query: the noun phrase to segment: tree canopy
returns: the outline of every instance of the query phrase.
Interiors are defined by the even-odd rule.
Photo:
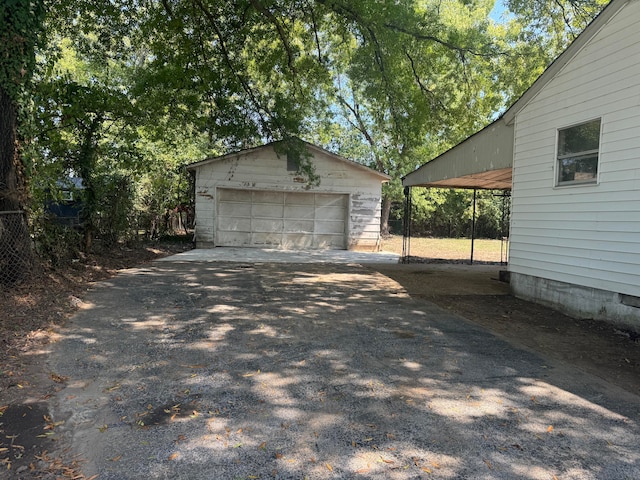
[[[132,224],[142,218],[156,224],[161,213],[188,201],[180,166],[193,161],[270,141],[300,137],[391,175],[393,180],[385,190],[386,214],[401,195],[399,178],[485,125],[516,99],[603,6],[603,0],[504,0],[505,15],[500,22],[492,18],[495,0],[402,0],[393,2],[364,0],[118,0],[6,0],[0,7],[3,63],[0,72],[0,92],[4,107],[0,115],[10,131],[21,132],[12,144],[3,143],[0,162],[4,190],[18,188],[19,171],[23,171],[35,212],[45,196],[55,194],[59,177],[74,174],[84,178],[87,232],[106,234],[105,225]],[[129,192],[136,218],[106,219],[115,206],[105,201],[107,191]],[[300,169],[314,182],[313,168],[301,154]]]

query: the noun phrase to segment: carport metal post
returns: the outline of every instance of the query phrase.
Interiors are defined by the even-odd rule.
[[[471,241],[470,264],[473,265],[474,253],[475,232],[476,216],[476,198],[477,190],[475,187],[473,190],[473,211],[472,222]]]
[[[404,188],[405,202],[404,210],[403,229],[403,242],[402,263],[409,263],[410,251],[411,223],[412,210],[411,187],[407,186]]]

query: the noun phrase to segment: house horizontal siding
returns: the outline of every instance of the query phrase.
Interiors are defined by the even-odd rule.
[[[514,133],[515,137],[510,262],[511,272],[640,297],[640,29],[640,1],[630,3],[595,35],[587,44],[516,116]],[[595,119],[602,118],[598,184],[555,187],[556,138],[558,129]]]

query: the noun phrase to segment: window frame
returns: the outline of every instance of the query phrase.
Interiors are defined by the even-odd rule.
[[[555,170],[554,181],[555,187],[586,186],[599,184],[600,164],[602,137],[602,131],[603,121],[602,117],[595,117],[595,118],[566,126],[557,129],[556,134],[555,161]],[[592,123],[599,122],[598,141],[597,149],[592,149],[575,152],[568,154],[560,154],[560,142],[561,132]],[[596,167],[594,177],[586,180],[561,180],[562,168],[562,161],[567,159],[574,158],[578,159],[590,157],[596,155]]]

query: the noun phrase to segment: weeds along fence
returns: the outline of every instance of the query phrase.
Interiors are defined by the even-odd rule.
[[[26,213],[22,211],[0,211],[0,284],[4,287],[9,287],[17,284],[28,277],[32,272],[34,260]]]

